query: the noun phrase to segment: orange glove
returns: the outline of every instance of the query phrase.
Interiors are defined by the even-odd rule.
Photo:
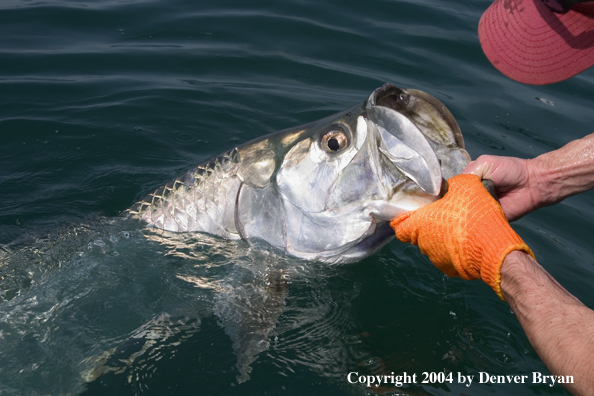
[[[422,208],[406,213],[395,218],[390,223],[400,241],[409,242],[420,247],[421,252],[429,257],[436,267],[449,276],[458,276],[467,280],[482,278],[485,283],[492,287],[499,297],[503,299],[500,286],[501,275],[500,271],[504,258],[513,250],[521,250],[534,257],[533,253],[509,224],[501,207],[482,185],[478,175],[457,175],[448,180],[449,189],[443,198]]]

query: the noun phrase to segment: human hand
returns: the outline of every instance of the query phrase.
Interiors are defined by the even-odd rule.
[[[488,179],[493,181],[498,198],[508,221],[513,221],[538,208],[543,206],[542,201],[543,195],[539,188],[541,180],[532,161],[518,158],[487,155],[482,155],[475,160],[469,163],[462,173],[476,175],[481,179]]]
[[[427,255],[434,265],[449,276],[459,276],[467,280],[482,278],[503,300],[500,286],[501,274],[500,269],[507,254],[515,250],[521,250],[535,257],[529,248],[515,232],[508,223],[501,207],[482,185],[480,178],[474,175],[458,175],[448,180],[449,189],[443,198],[417,210],[400,215],[391,221],[390,225],[395,231],[397,238],[403,242],[409,242],[418,246],[423,254]]]

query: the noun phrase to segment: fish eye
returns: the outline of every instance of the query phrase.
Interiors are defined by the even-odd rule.
[[[348,146],[348,138],[346,134],[341,130],[331,130],[323,135],[321,141],[322,147],[326,152],[331,153],[336,153],[344,149]]]

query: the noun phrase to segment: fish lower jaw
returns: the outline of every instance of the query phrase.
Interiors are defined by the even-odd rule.
[[[437,200],[437,196],[427,194],[417,195],[402,195],[396,194],[387,201],[381,200],[377,200],[369,202],[366,207],[374,221],[378,223],[383,222],[389,222],[394,218],[404,213],[418,209],[431,203]]]

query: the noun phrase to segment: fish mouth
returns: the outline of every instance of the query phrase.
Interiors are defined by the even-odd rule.
[[[380,154],[416,185],[413,190],[402,191],[396,188],[386,191],[383,197],[366,203],[365,208],[374,223],[388,222],[400,215],[427,205],[442,197],[447,189],[447,183],[444,179],[442,157],[438,158],[435,148],[444,143],[450,146],[456,146],[465,154],[463,137],[458,125],[453,116],[438,99],[421,91],[413,90],[404,90],[390,84],[386,84],[373,92],[364,104],[365,111],[358,121],[357,129],[360,134],[375,134]],[[451,172],[446,169],[446,175]]]
[[[434,150],[424,134],[415,123],[405,115],[391,107],[375,104],[376,95],[375,91],[367,101],[365,125],[359,120],[358,129],[365,129],[378,137],[379,149],[380,153],[402,173],[416,184],[426,193],[433,196],[439,195],[442,182],[442,175],[440,163]],[[386,104],[392,104],[388,100]]]

